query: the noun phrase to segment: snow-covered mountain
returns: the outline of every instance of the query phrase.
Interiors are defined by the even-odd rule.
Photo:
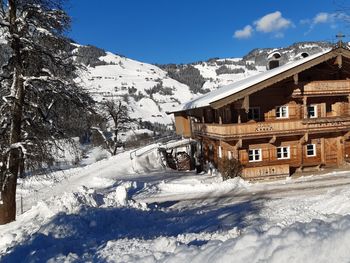
[[[331,43],[319,42],[304,42],[294,44],[285,48],[276,48],[254,49],[242,58],[211,59],[207,61],[178,65],[174,64],[160,65],[153,65],[133,60],[120,55],[110,53],[92,46],[85,46],[75,45],[76,61],[84,66],[80,74],[80,81],[91,93],[95,99],[100,100],[113,97],[122,99],[130,105],[132,117],[154,123],[171,124],[171,117],[165,113],[178,105],[187,101],[197,96],[231,83],[267,70],[269,61],[277,57],[281,65],[324,50],[331,47]]]
[[[156,123],[171,124],[171,118],[165,112],[170,110],[174,107],[192,98],[194,94],[191,93],[188,86],[177,81],[169,77],[165,71],[156,66],[140,62],[118,55],[113,54],[90,46],[79,46],[76,51],[78,62],[84,64],[85,66],[80,75],[82,83],[91,93],[96,100],[99,100],[118,97],[128,103],[132,111],[131,116],[149,122]]]
[[[152,123],[172,124],[172,116],[166,114],[178,105],[207,92],[214,90],[220,87],[267,70],[269,62],[277,57],[280,65],[297,60],[305,56],[320,52],[331,47],[331,43],[321,42],[300,42],[284,48],[274,48],[254,49],[242,58],[216,58],[188,64],[181,64],[153,65],[141,62],[108,52],[93,46],[84,46],[72,43],[77,65],[82,65],[78,80],[93,96],[98,101],[112,97],[123,100],[131,107],[131,117]],[[5,42],[0,42],[0,65],[8,59],[9,51]]]

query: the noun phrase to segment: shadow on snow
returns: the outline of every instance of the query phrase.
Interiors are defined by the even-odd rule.
[[[251,224],[256,225],[262,225],[261,219],[258,215],[266,199],[254,199],[241,203],[215,208],[203,206],[194,209],[174,210],[168,207],[173,203],[167,203],[152,207],[150,211],[144,211],[132,208],[99,208],[85,207],[77,214],[70,214],[62,213],[58,214],[47,224],[41,227],[39,231],[20,244],[10,249],[7,254],[0,258],[2,262],[44,262],[50,259],[71,253],[78,255],[82,261],[91,260],[98,260],[96,251],[104,247],[109,240],[115,240],[124,238],[150,240],[161,236],[170,237],[175,237],[180,234],[198,233],[203,232],[211,233],[217,231],[224,231],[237,227],[241,229]],[[208,242],[199,239],[191,241],[188,245],[200,246]]]

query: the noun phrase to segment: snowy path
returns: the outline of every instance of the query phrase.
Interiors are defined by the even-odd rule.
[[[272,182],[262,182],[253,184],[249,188],[233,189],[229,191],[216,191],[204,193],[192,192],[188,192],[184,195],[180,193],[161,193],[148,196],[140,195],[142,196],[135,196],[134,199],[140,202],[151,203],[157,203],[173,201],[200,200],[214,198],[225,198],[230,197],[238,201],[248,200],[252,198],[261,197],[276,198],[297,196],[304,194],[325,194],[330,188],[331,190],[346,188],[350,186],[350,171],[345,171],[335,174],[329,174],[310,177],[306,177],[298,179],[284,180]]]

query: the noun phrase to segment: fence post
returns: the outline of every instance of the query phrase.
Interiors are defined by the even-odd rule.
[[[25,213],[23,211],[23,197],[21,194],[21,214]]]

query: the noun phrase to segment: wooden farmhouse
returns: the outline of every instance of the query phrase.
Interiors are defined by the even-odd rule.
[[[201,153],[204,161],[212,162],[216,167],[221,167],[223,158],[235,158],[240,161],[243,167],[242,177],[249,179],[259,179],[290,175],[294,172],[312,168],[345,166],[350,160],[350,51],[340,43],[334,48],[308,57],[306,53],[298,60],[278,67],[278,63],[270,66],[270,70],[223,87],[206,94],[183,105],[178,109],[172,112],[175,116],[176,130],[179,135],[196,139],[201,147]]]

